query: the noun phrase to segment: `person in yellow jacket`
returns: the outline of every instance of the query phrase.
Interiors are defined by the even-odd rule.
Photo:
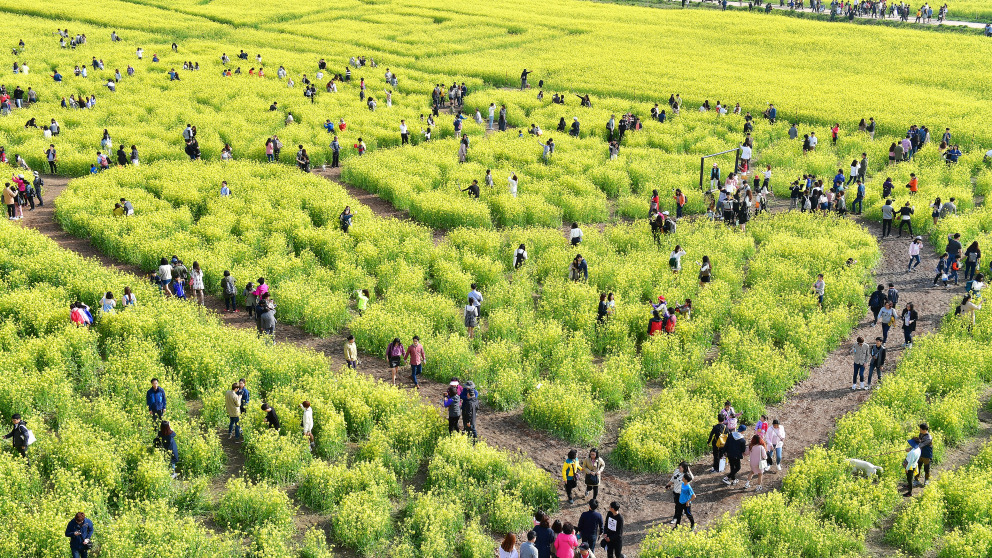
[[[577,461],[577,451],[573,449],[569,451],[562,468],[562,476],[565,486],[565,490],[570,504],[574,503],[572,492],[577,486],[577,473],[581,468]]]
[[[237,438],[237,444],[243,441],[241,428],[239,423],[241,412],[241,397],[237,392],[241,389],[239,383],[234,383],[231,387],[225,394],[225,405],[227,413],[230,419],[228,431],[229,431],[229,439],[233,438]]]

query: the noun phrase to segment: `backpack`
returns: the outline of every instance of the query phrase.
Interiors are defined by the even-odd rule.
[[[223,286],[224,294],[228,295],[232,295],[236,294],[236,288],[233,280],[228,277]]]
[[[893,289],[889,289],[887,297],[889,301],[890,301],[894,304],[893,305],[897,304],[899,296],[897,289],[891,288]]]
[[[879,308],[884,305],[884,301],[883,296],[881,292],[876,290],[871,296],[869,302],[869,307]]]
[[[725,446],[728,439],[728,431],[725,425],[723,431],[717,438],[715,444],[717,448],[722,448]]]
[[[678,264],[678,259],[674,257],[670,257],[669,262],[670,269],[671,268],[676,268]]]

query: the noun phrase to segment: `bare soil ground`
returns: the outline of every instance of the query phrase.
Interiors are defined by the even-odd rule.
[[[870,316],[866,316],[836,351],[832,352],[823,364],[811,370],[809,378],[795,386],[781,404],[769,408],[767,416],[781,420],[788,434],[782,471],[766,475],[764,488],[777,489],[793,461],[801,457],[806,448],[827,442],[838,418],[862,405],[869,393],[849,390],[852,371],[851,346],[858,335],[870,340],[881,334],[879,326],[872,326]],[[626,522],[625,550],[633,557],[648,530],[655,525],[669,521],[674,512],[671,494],[664,487],[669,474],[638,474],[620,469],[609,460],[626,412],[609,413],[601,453],[608,461],[599,497],[600,502],[620,501]],[[936,254],[927,246],[923,264],[910,274],[906,272],[909,238],[888,237],[880,242],[883,257],[874,274],[878,284],[894,283],[901,293],[899,307],[913,301],[919,313],[917,336],[931,331],[938,325],[953,296],[962,294],[963,288],[931,288],[930,268]],[[523,420],[521,411],[499,412],[483,407],[478,418],[479,437],[506,451],[519,452],[557,478],[565,455],[573,446],[567,442],[531,428]],[[64,190],[68,180],[46,176],[46,205],[26,214],[22,224],[42,232],[63,247],[117,269],[141,276],[145,270],[110,259],[99,252],[87,239],[75,238],[64,232],[54,220],[52,201]],[[692,467],[698,475],[695,486],[698,495],[693,511],[701,527],[726,513],[736,510],[747,493],[740,484],[732,488],[721,483],[722,474],[707,474],[711,459],[704,457]],[[335,367],[343,365],[342,348],[347,332],[327,338],[318,338],[293,325],[278,324],[275,340],[325,353]],[[243,312],[225,313],[220,297],[206,296],[206,308],[230,327],[251,328],[255,325]],[[409,218],[382,199],[346,184],[348,191],[382,217]],[[362,354],[359,370],[388,383],[393,375],[383,358]],[[885,370],[893,370],[901,356],[902,333],[893,328],[887,345],[890,350]],[[445,384],[422,379],[420,392],[424,400],[437,406]],[[559,517],[576,523],[587,502],[579,498],[573,506],[564,501]],[[239,449],[226,445],[226,436],[222,436],[231,465],[244,461]],[[403,389],[413,389],[404,367],[396,379]],[[341,173],[337,168],[316,173],[337,182]],[[879,224],[861,221],[873,234],[880,234]],[[308,514],[307,525],[320,524],[319,519]],[[648,395],[659,387],[648,386]],[[224,480],[238,473],[228,471]]]

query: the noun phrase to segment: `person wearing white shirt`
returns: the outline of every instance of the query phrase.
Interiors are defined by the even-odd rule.
[[[813,134],[811,131],[809,139],[809,143],[811,148],[814,149],[816,148],[818,142],[818,138],[816,137],[814,132]]]
[[[508,184],[510,193],[512,197],[517,198],[517,192],[518,180],[516,174],[511,174],[508,178]]]
[[[20,69],[21,73],[26,75],[27,74],[29,73],[29,68],[27,64],[25,63],[23,64],[22,64]]]
[[[315,443],[312,431],[314,423],[313,418],[312,409],[309,401],[303,401],[300,406],[303,410],[303,415],[301,423],[303,434],[309,440],[311,451],[313,450]]]
[[[746,145],[742,145],[740,157],[743,163],[743,167],[746,171],[749,167],[750,160],[752,156],[752,148]]]
[[[681,270],[681,258],[687,254],[680,245],[677,245],[670,255],[669,264],[673,272],[677,272]]]
[[[921,452],[919,445],[919,441],[916,437],[909,441],[910,448],[907,451],[907,455],[904,462],[907,481],[907,492],[903,495],[907,497],[912,497],[913,484]]]
[[[515,269],[519,269],[528,258],[526,249],[525,244],[520,244],[519,248],[515,251],[513,264]]]
[[[583,236],[582,231],[577,224],[573,222],[571,226],[570,233],[570,242],[572,246],[576,246],[582,242]]]
[[[777,470],[781,471],[782,453],[783,444],[786,437],[784,429],[777,418],[773,422],[766,435],[766,440],[770,454],[774,453],[777,467]]]
[[[409,137],[408,128],[405,122],[405,120],[401,120],[399,128],[401,136],[401,145],[408,144],[409,142]]]

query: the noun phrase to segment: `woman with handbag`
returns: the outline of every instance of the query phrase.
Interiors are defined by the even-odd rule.
[[[593,491],[593,500],[598,499],[599,488],[602,474],[605,469],[605,461],[599,457],[597,448],[592,448],[589,452],[588,457],[584,458],[580,464],[580,469],[586,471],[585,480],[586,489],[585,496],[588,497],[589,492]]]
[[[718,423],[713,426],[706,444],[711,445],[713,457],[712,466],[709,472],[714,473],[720,470],[719,464],[724,450],[723,449],[727,441],[728,437],[730,431],[726,423],[726,417],[722,414],[718,416]]]

